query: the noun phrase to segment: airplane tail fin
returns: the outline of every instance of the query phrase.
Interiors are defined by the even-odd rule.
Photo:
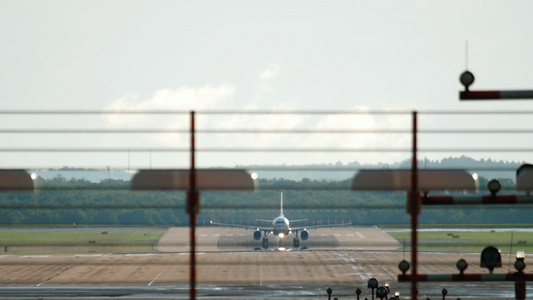
[[[283,193],[281,192],[280,208],[280,215],[284,216],[283,215]]]

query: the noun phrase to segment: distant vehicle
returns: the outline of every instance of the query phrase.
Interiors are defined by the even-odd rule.
[[[286,218],[283,213],[283,193],[281,193],[280,208],[280,215],[273,220],[256,220],[262,222],[271,222],[273,226],[266,227],[247,225],[220,223],[210,221],[211,224],[229,227],[235,227],[255,230],[252,237],[256,240],[260,240],[263,235],[262,244],[263,248],[268,248],[268,234],[272,234],[280,237],[280,245],[281,247],[283,238],[292,233],[296,236],[293,239],[293,248],[299,248],[300,246],[299,232],[302,240],[307,240],[309,237],[308,229],[313,229],[326,227],[343,226],[351,225],[351,223],[342,223],[322,225],[317,225],[291,228],[289,219]],[[298,220],[294,220],[291,222],[303,222],[308,221],[305,219]]]

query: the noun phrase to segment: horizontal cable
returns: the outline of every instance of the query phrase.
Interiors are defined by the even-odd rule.
[[[238,134],[255,134],[259,133],[278,134],[326,134],[337,133],[341,134],[360,133],[376,134],[380,133],[397,134],[409,134],[413,132],[408,129],[392,130],[373,130],[319,129],[198,129],[194,131],[198,134],[211,133]],[[171,133],[191,133],[190,129],[0,129],[0,133],[19,134],[54,134],[87,133]]]
[[[412,148],[398,148],[394,149],[388,148],[196,148],[195,152],[270,152],[274,153],[307,152],[332,152],[336,153],[341,152],[378,152],[382,153],[393,152],[412,152]],[[188,148],[0,148],[0,152],[56,152],[60,153],[69,152],[186,152],[191,150]],[[419,148],[417,152],[505,152],[533,152],[533,148]]]
[[[191,150],[188,148],[0,148],[0,152],[56,152],[60,153],[69,152],[185,152]]]
[[[197,129],[194,133],[201,134],[256,134],[260,133],[269,134],[412,134],[412,129],[406,129],[360,130],[354,129]],[[137,133],[146,134],[162,134],[185,133],[191,133],[190,129],[0,129],[0,134],[79,134],[112,134],[116,133],[121,134]],[[458,129],[421,129],[416,132],[420,134],[528,134],[533,133],[533,130],[523,129],[470,129],[466,130]]]
[[[285,110],[281,111],[265,110],[0,110],[0,114],[5,115],[84,115],[106,115],[110,114],[115,115],[134,115],[138,114],[155,115],[189,114],[193,111],[198,115],[206,114],[213,115],[226,115],[230,114],[239,115],[322,115],[334,114],[341,115],[358,115],[362,114],[367,115],[375,114],[386,115],[393,115],[398,114],[409,115],[416,111],[420,115],[485,115],[489,114],[494,115],[516,115],[533,114],[533,111],[523,110],[525,111],[493,111],[489,110],[483,111],[426,111],[422,110],[418,111],[408,110],[373,110],[369,111],[353,110]]]
[[[411,114],[411,111],[369,111],[331,110],[306,111],[300,110],[270,111],[272,110],[202,110],[194,111],[196,115],[229,115],[227,114],[236,115],[325,115],[332,114],[343,115],[376,114]],[[122,114],[127,115],[135,115],[139,114],[154,115],[190,114],[192,110],[111,110],[0,110],[0,114],[7,115],[110,115],[118,115]]]
[[[106,133],[118,133],[122,134],[129,133],[184,133],[190,133],[190,129],[0,129],[0,133],[7,134],[64,134],[95,133],[99,134]]]

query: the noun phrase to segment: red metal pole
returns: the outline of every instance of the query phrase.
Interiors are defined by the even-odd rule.
[[[189,278],[190,284],[189,294],[191,300],[196,300],[196,257],[195,253],[196,243],[195,228],[199,202],[199,195],[196,186],[197,186],[196,181],[195,156],[195,112],[191,110],[190,125],[190,155],[189,190],[187,194],[187,211],[189,215],[190,237],[190,274]]]
[[[515,272],[515,299],[518,300],[525,300],[526,298],[526,278],[525,274],[521,272],[517,272],[516,274]]]
[[[490,100],[513,99],[533,99],[533,90],[488,90],[484,91],[468,91],[460,92],[460,100]]]
[[[415,110],[412,115],[412,154],[411,177],[411,190],[408,197],[408,205],[411,218],[411,258],[412,270],[411,293],[411,299],[416,300],[417,294],[417,236],[418,214],[420,209],[418,189],[417,154],[417,113]]]

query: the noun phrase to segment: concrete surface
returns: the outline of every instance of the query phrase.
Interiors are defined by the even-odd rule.
[[[252,239],[253,231],[234,228],[202,227],[198,229],[197,285],[262,287],[275,286],[297,286],[321,289],[331,286],[364,287],[370,278],[400,286],[395,277],[399,274],[398,263],[403,259],[410,260],[410,254],[395,250],[401,245],[378,228],[359,228],[355,227],[312,230],[305,250],[288,247],[281,249],[274,243],[267,249],[255,250],[261,243]],[[189,286],[188,228],[171,228],[162,238],[157,247],[161,253],[132,254],[30,255],[0,255],[0,286],[48,287],[69,286],[139,286],[151,287]],[[420,253],[419,258],[419,273],[457,273],[455,263],[462,257],[470,264],[467,273],[489,273],[479,267],[479,253]],[[507,273],[508,267],[496,269],[494,273]],[[319,241],[327,241],[326,245],[321,245]],[[508,257],[503,257],[502,261],[507,262]],[[511,282],[509,289],[514,290]]]

